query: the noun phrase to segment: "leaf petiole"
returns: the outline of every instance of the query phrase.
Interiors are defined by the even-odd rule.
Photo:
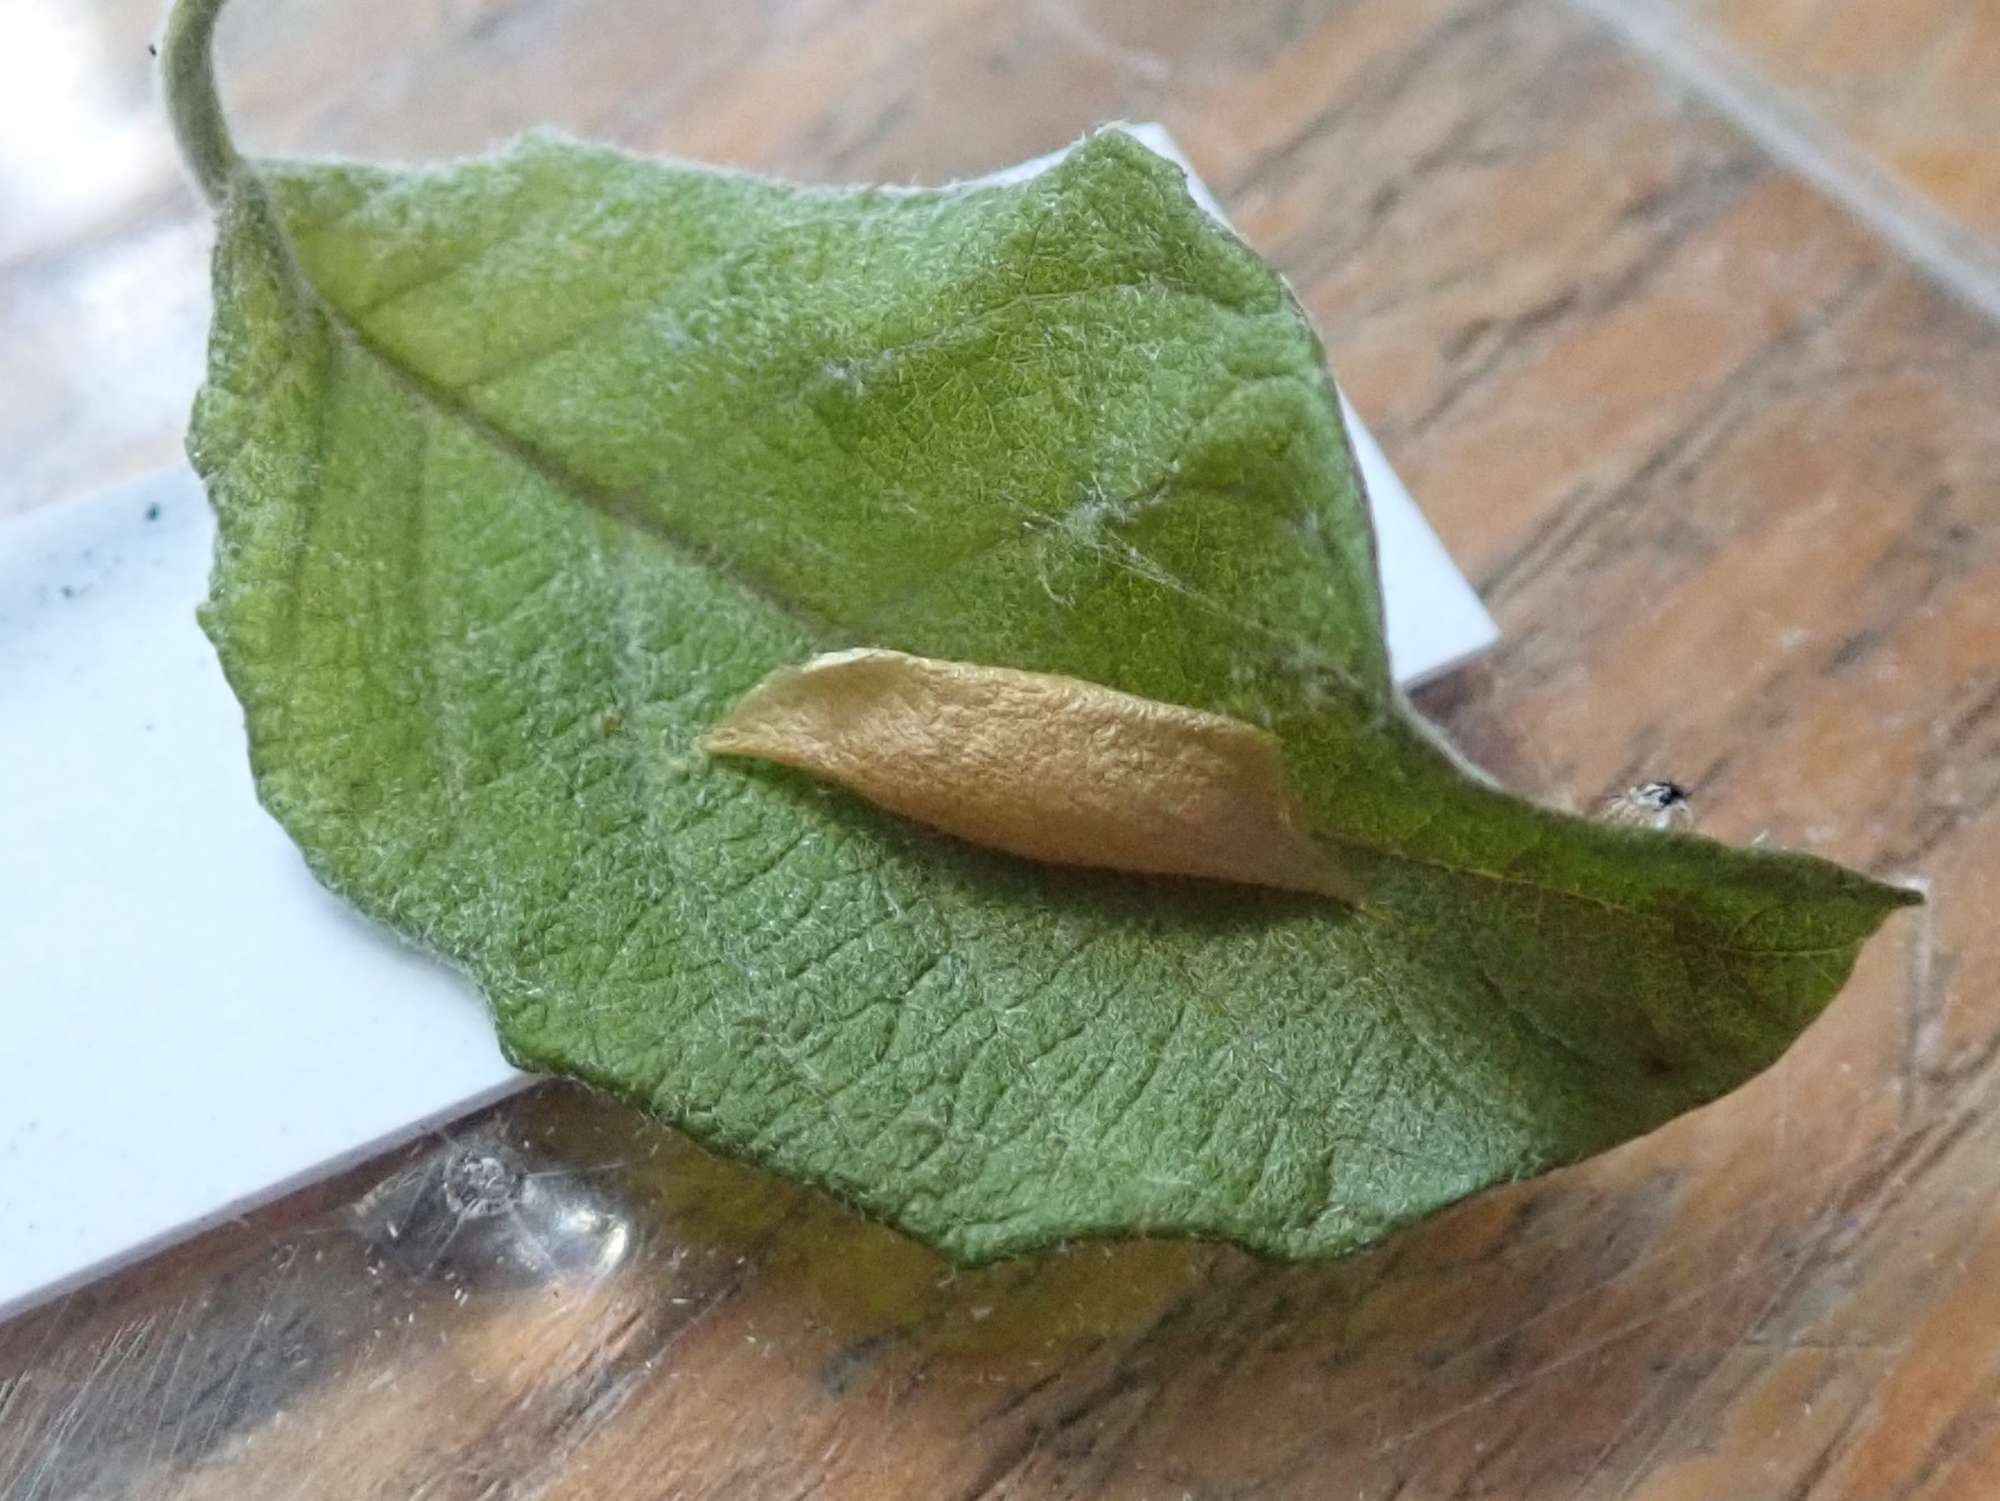
[[[184,164],[212,207],[225,200],[232,181],[243,162],[229,134],[216,86],[212,54],[213,31],[225,0],[176,0],[169,13],[159,51],[164,102]]]

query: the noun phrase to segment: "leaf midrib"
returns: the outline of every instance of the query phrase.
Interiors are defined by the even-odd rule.
[[[635,495],[605,489],[471,406],[453,389],[428,377],[372,338],[305,273],[282,230],[276,207],[266,193],[264,222],[280,241],[279,251],[296,290],[319,312],[333,332],[378,365],[397,384],[442,417],[462,423],[478,437],[537,474],[557,489],[616,521],[653,536],[799,626],[818,648],[844,641],[852,629],[782,593],[735,566],[714,547],[637,510]],[[1671,930],[1677,925],[1672,915],[1635,908],[1577,890],[1482,867],[1455,864],[1343,832],[1314,827],[1315,836],[1383,858],[1454,875],[1523,888]],[[1712,952],[1749,957],[1814,957],[1847,953],[1852,945],[1838,944],[1808,949],[1747,948],[1702,938],[1699,943]],[[1078,288],[1039,296],[1070,298],[1097,293],[1100,288]],[[1380,920],[1380,910],[1364,904],[1358,912]],[[1392,698],[1387,712],[1400,717],[1406,711]],[[1694,837],[1666,832],[1662,838],[1679,839]]]

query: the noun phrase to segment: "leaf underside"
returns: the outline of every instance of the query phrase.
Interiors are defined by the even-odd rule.
[[[280,162],[239,178],[221,216],[210,370],[189,443],[221,523],[207,627],[245,711],[259,793],[327,885],[473,977],[515,1062],[596,1082],[714,1145],[830,1189],[967,1262],[1086,1234],[1148,1232],[1223,1237],[1284,1257],[1341,1253],[1475,1189],[1594,1153],[1727,1090],[1771,1062],[1844,982],[1860,943],[1906,894],[1816,860],[1575,821],[1517,802],[1467,776],[1399,706],[1386,672],[1368,524],[1319,346],[1279,279],[1190,202],[1177,169],[1108,131],[1029,183],[920,192],[806,190],[534,136],[497,157],[424,173]],[[1361,909],[1269,890],[1044,866],[964,845],[787,770],[702,755],[700,736],[772,668],[857,644],[1059,674],[1248,721],[1278,736],[1313,836],[1366,890]]]

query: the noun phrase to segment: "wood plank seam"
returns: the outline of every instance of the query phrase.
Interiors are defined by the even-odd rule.
[[[1618,34],[1632,50],[1685,91],[1719,113],[1780,165],[1820,190],[1900,254],[1913,267],[1988,319],[2000,324],[2000,251],[1910,185],[1865,155],[1813,109],[1790,97],[1728,43],[1658,0],[1571,0],[1572,4]]]

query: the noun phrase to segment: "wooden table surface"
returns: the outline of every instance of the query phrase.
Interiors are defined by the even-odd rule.
[[[13,1498],[1149,1497],[1931,1498],[2000,1496],[2000,86],[2000,5],[1968,0],[766,0],[738,5],[622,0],[237,0],[222,58],[241,133],[258,147],[431,158],[542,120],[632,145],[823,179],[945,180],[1049,150],[1108,117],[1164,119],[1247,235],[1295,281],[1354,399],[1505,629],[1494,659],[1427,692],[1423,704],[1484,764],[1523,793],[1569,806],[1644,774],[1691,783],[1708,833],[1796,846],[1930,886],[1931,904],[1888,925],[1839,1001],[1778,1067],[1727,1100],[1584,1166],[1480,1196],[1356,1259],[1294,1268],[1184,1243],[1089,1246],[967,1275],[823,1198],[720,1161],[583,1093],[554,1085],[0,1328],[0,1494]],[[199,364],[205,227],[169,160],[145,69],[154,0],[11,0],[0,153],[0,511],[44,502],[170,459]]]

